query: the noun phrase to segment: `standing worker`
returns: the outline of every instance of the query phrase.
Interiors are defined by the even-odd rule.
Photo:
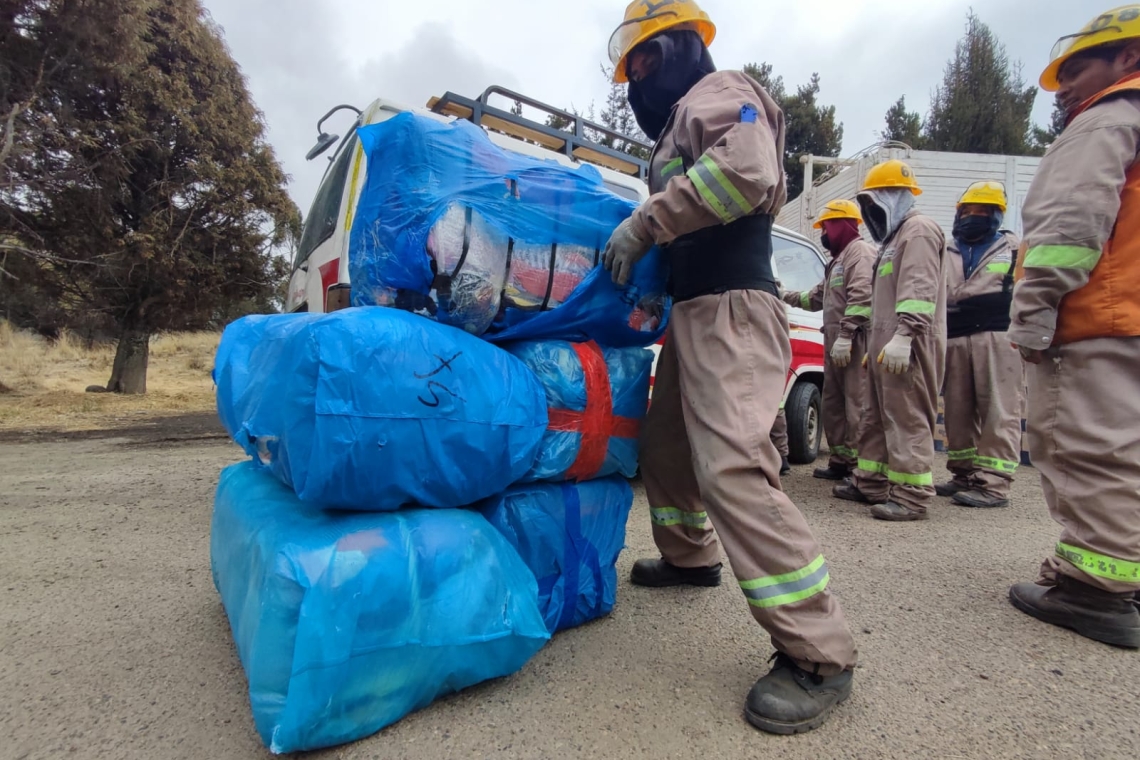
[[[789,459],[790,447],[787,419],[782,400],[770,434],[771,443],[776,447],[781,459],[779,474],[782,476],[792,471]]]
[[[1140,614],[1132,602],[1140,587],[1140,161],[1140,3],[1102,13],[1077,33],[1060,38],[1040,79],[1042,89],[1056,91],[1069,121],[1038,167],[1023,208],[1025,252],[1015,288],[1009,337],[1029,364],[1029,446],[1052,517],[1063,527],[1056,553],[1044,561],[1037,581],[1015,584],[1009,591],[1013,606],[1043,621],[1118,647],[1140,648]]]
[[[857,197],[866,225],[880,248],[875,265],[870,336],[865,361],[869,363],[866,412],[859,448],[859,462],[852,481],[836,486],[832,493],[839,498],[872,504],[871,515],[880,520],[907,521],[927,519],[927,509],[935,495],[932,472],[938,395],[942,382],[946,343],[946,311],[943,279],[944,235],[935,221],[913,209],[914,198],[921,193],[910,167],[900,160],[890,160],[871,168]]]
[[[618,285],[626,283],[633,265],[656,243],[663,246],[671,267],[672,322],[659,359],[653,403],[643,426],[641,465],[650,504],[654,538],[663,558],[636,562],[630,579],[639,586],[719,585],[721,569],[718,548],[707,521],[716,529],[755,619],[769,632],[776,651],[773,668],[752,687],[745,704],[746,719],[764,731],[789,734],[817,728],[850,693],[857,649],[837,599],[829,592],[829,569],[806,519],[779,487],[779,456],[769,437],[788,374],[791,353],[786,312],[778,297],[771,264],[773,216],[787,198],[783,169],[784,124],[782,111],[758,83],[738,71],[717,72],[706,47],[716,28],[693,0],[632,1],[608,45],[616,82],[629,82],[628,96],[638,124],[655,143],[649,169],[650,197],[615,230],[605,249],[605,265]]]
[[[859,431],[866,386],[865,375],[860,363],[866,351],[865,329],[871,314],[872,273],[875,259],[875,249],[861,238],[858,226],[862,221],[857,204],[849,200],[837,199],[827,203],[813,227],[822,230],[821,242],[833,258],[826,267],[823,280],[808,292],[784,292],[785,303],[811,311],[823,311],[824,354],[824,377],[822,412],[824,430],[831,452],[828,466],[814,470],[813,477],[829,480],[844,480],[857,466]]]
[[[953,479],[936,487],[936,492],[965,507],[996,508],[1009,506],[1010,484],[1020,462],[1021,417],[1024,388],[1023,365],[1018,351],[1010,345],[1006,332],[1010,324],[1014,263],[1019,242],[1011,232],[1000,230],[1007,204],[1003,185],[994,181],[973,183],[959,199],[947,260],[947,345],[945,379],[943,389],[949,469]]]

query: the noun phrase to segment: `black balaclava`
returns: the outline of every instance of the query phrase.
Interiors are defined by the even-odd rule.
[[[698,82],[705,76],[716,71],[711,55],[697,32],[689,30],[662,32],[637,46],[626,59],[626,66],[635,52],[655,52],[660,55],[661,65],[651,74],[638,82],[629,80],[628,99],[639,126],[646,135],[655,141],[659,138],[676,103]]]
[[[960,209],[957,213],[953,224],[952,233],[957,240],[970,244],[974,244],[995,239],[1003,221],[1003,214],[997,206],[990,206],[987,215],[963,215]]]

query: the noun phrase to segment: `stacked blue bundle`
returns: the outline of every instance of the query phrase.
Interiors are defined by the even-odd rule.
[[[462,120],[446,124],[407,112],[358,131],[368,165],[366,182],[357,207],[350,237],[350,271],[353,305],[397,306],[499,341],[525,339],[594,340],[609,347],[648,346],[656,341],[664,331],[668,309],[665,266],[661,252],[655,249],[635,267],[628,287],[618,289],[598,264],[601,251],[613,230],[636,206],[607,189],[599,173],[591,166],[572,168],[498,149],[479,127]]]
[[[350,309],[327,315],[278,315],[245,317],[226,328],[216,359],[217,406],[223,423],[236,442],[305,500],[343,509],[392,510],[402,506],[461,507],[498,493],[530,471],[547,427],[545,392],[532,372],[510,354],[461,331],[393,309]]]
[[[487,500],[481,508],[483,515],[518,551],[538,581],[538,602],[549,632],[577,626],[609,613],[614,606],[617,586],[616,561],[624,545],[626,523],[633,499],[632,490],[624,478],[613,477],[577,484],[536,484],[513,487],[500,496]]]
[[[302,501],[265,471],[248,462],[225,469],[218,488],[211,532],[211,566],[247,676],[255,725],[266,746],[276,753],[315,749],[359,739],[383,728],[441,695],[517,671],[550,637],[538,607],[535,579],[513,548],[478,513],[464,510],[408,510],[384,514],[328,514]]]
[[[653,352],[643,348],[603,349],[593,343],[570,343],[558,341],[528,341],[506,344],[506,348],[536,374],[546,392],[548,427],[535,463],[524,479],[528,481],[586,480],[616,474],[633,477],[638,470],[638,440],[640,424],[646,413]]]

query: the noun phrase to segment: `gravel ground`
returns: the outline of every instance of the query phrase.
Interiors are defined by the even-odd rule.
[[[1034,621],[1011,608],[1004,597],[1009,583],[1032,578],[1038,562],[1056,540],[1033,470],[1022,471],[1012,508],[990,512],[960,509],[942,501],[925,524],[887,524],[871,520],[859,506],[829,499],[828,486],[799,467],[784,482],[822,541],[862,655],[854,695],[821,730],[799,737],[772,737],[751,729],[741,717],[742,700],[772,651],[733,583],[712,590],[643,590],[625,582],[632,560],[653,553],[643,490],[631,514],[618,606],[609,618],[559,635],[518,674],[441,700],[370,739],[312,755],[318,758],[724,758],[1039,757],[1136,758],[1140,753],[1140,655],[1107,647]],[[208,534],[212,493],[220,468],[240,459],[240,452],[199,424],[130,430],[116,438],[25,438],[0,444],[0,623],[0,758],[267,758],[252,726],[244,678],[209,571]]]

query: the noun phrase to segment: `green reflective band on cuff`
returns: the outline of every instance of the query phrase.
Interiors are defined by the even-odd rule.
[[[963,449],[965,450],[948,451],[947,456],[950,461],[973,461],[977,454],[977,449],[975,448]]]
[[[1006,473],[1013,473],[1019,468],[1019,462],[1010,461],[987,457],[975,456],[972,461],[978,466]]]
[[[907,485],[919,487],[926,486],[933,486],[933,474],[930,472],[918,474],[913,474],[901,473],[888,469],[886,473],[888,480],[892,483],[900,485]]]
[[[706,155],[701,157],[687,174],[703,198],[726,224],[750,214],[754,208],[724,174],[714,161]]]
[[[936,304],[933,302],[911,299],[901,301],[896,304],[896,313],[934,314],[936,310]]]
[[[1012,262],[1003,262],[1001,263],[991,263],[985,266],[985,270],[988,272],[1000,274],[1008,274],[1012,267]]]
[[[660,175],[663,177],[668,177],[675,173],[680,174],[676,171],[684,166],[682,157],[677,157],[661,168]]]
[[[676,508],[666,507],[664,508],[654,508],[650,510],[651,522],[655,525],[666,527],[678,525],[694,528],[705,528],[707,520],[707,512],[690,513]]]
[[[870,473],[885,474],[887,471],[887,464],[859,458],[857,462],[857,468],[866,472]]]
[[[757,607],[768,608],[790,604],[812,597],[825,589],[829,581],[829,574],[827,565],[823,555],[819,555],[812,563],[802,569],[781,575],[765,577],[739,582],[750,604]]]
[[[1126,583],[1140,584],[1140,563],[1123,560],[1096,553],[1091,551],[1059,542],[1056,547],[1057,556],[1069,562],[1079,569],[1093,576]]]
[[[1044,245],[1031,248],[1026,255],[1024,267],[1049,267],[1070,268],[1091,271],[1100,259],[1101,251],[1081,246]]]
[[[810,310],[810,293],[806,291],[800,293],[800,305],[802,309],[806,310]]]
[[[893,261],[889,261],[879,267],[878,272],[878,277],[883,277],[889,275],[893,273]]]
[[[857,458],[859,452],[855,449],[844,446],[837,446],[831,446],[831,453],[837,455],[852,458]]]
[[[872,313],[871,307],[867,306],[853,305],[854,306],[849,306],[845,309],[844,316],[870,317]]]

